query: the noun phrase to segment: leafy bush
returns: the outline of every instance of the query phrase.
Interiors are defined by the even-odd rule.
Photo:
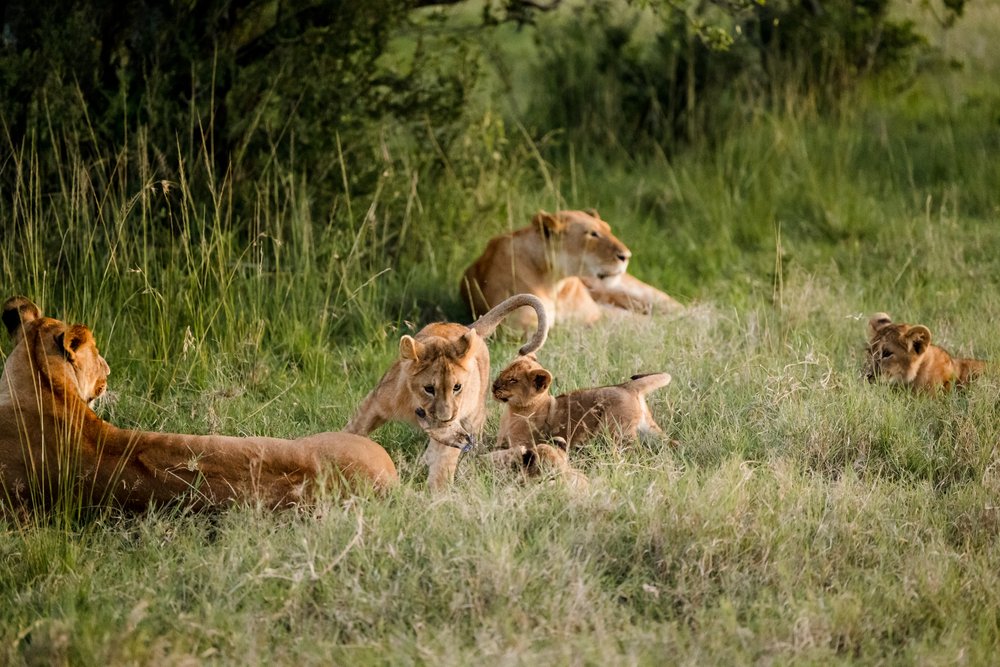
[[[91,160],[108,159],[109,149],[135,159],[131,137],[141,133],[161,178],[177,180],[179,165],[206,151],[210,161],[199,166],[238,183],[260,178],[276,161],[309,172],[313,184],[337,184],[317,188],[326,195],[342,186],[345,177],[353,188],[370,190],[380,166],[365,153],[378,144],[376,123],[391,116],[406,124],[435,119],[435,129],[448,128],[463,106],[468,70],[455,64],[466,61],[460,44],[439,40],[429,49],[418,36],[406,69],[383,61],[390,40],[406,22],[414,3],[407,0],[373,0],[369,2],[266,2],[219,0],[184,3],[143,0],[123,5],[93,1],[34,3],[16,0],[4,11],[0,49],[0,113],[10,142],[16,150],[27,140],[42,156],[58,156],[60,144],[80,146]],[[413,134],[427,143],[447,143],[448,136],[425,132]],[[56,180],[56,160],[51,160],[42,182]],[[9,170],[0,176],[9,187],[14,176]],[[352,168],[340,172],[345,160]]]
[[[737,38],[728,46],[700,28],[707,23],[676,11],[645,11],[623,10],[621,4],[603,1],[578,10],[568,24],[548,25],[537,36],[542,58],[535,72],[538,82],[531,117],[542,130],[563,128],[579,134],[583,140],[645,152],[651,140],[668,149],[679,139],[713,134],[709,129],[727,127],[725,119],[793,99],[798,104],[829,105],[858,83],[864,76],[906,63],[923,40],[910,22],[894,22],[887,17],[890,0],[777,0],[730,13],[715,10],[706,21],[717,30],[727,30]]]

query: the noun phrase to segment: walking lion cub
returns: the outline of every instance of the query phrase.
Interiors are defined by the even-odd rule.
[[[645,399],[646,394],[669,384],[672,377],[666,373],[636,375],[629,381],[618,385],[584,389],[553,397],[548,393],[553,377],[532,355],[520,357],[500,373],[493,385],[493,397],[507,406],[501,418],[497,442],[500,447],[531,447],[540,442],[562,439],[568,450],[584,444],[602,430],[608,430],[617,441],[632,442],[640,433],[663,434],[650,411]]]
[[[435,323],[427,325],[414,336],[404,335],[400,340],[399,357],[386,372],[376,387],[370,392],[345,428],[347,432],[366,435],[388,421],[403,421],[422,428],[430,439],[423,458],[429,469],[428,485],[436,491],[452,482],[461,452],[470,449],[483,429],[486,417],[486,400],[489,390],[490,362],[488,349],[484,341],[510,312],[526,307],[535,310],[538,326],[532,339],[520,349],[522,355],[540,348],[547,337],[548,323],[543,304],[533,295],[521,294],[505,300],[469,326],[452,323]]]

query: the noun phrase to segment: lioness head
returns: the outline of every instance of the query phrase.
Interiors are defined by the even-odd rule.
[[[865,374],[869,382],[880,380],[895,384],[904,384],[912,381],[919,359],[925,354],[931,343],[931,333],[928,328],[922,325],[894,324],[886,313],[877,313],[869,320],[868,327],[869,341],[867,351]]]
[[[584,211],[570,210],[552,214],[542,211],[534,216],[532,222],[539,230],[554,251],[552,260],[565,275],[594,277],[602,279],[621,275],[625,272],[631,255],[629,248],[613,234],[609,225],[593,210]]]
[[[465,431],[465,427],[455,418],[460,416],[460,406],[467,378],[477,370],[473,342],[477,335],[474,330],[454,340],[432,336],[422,341],[407,335],[400,339],[400,357],[403,362],[407,385],[412,399],[411,404],[419,424],[426,430],[447,433],[452,430]]]
[[[498,375],[492,386],[494,399],[504,403],[508,403],[514,407],[527,404],[538,396],[547,393],[552,381],[552,375],[538,363],[537,359],[532,355],[518,357]]]
[[[45,364],[39,363],[39,367],[46,372],[53,373],[54,361],[60,362],[67,371],[67,378],[75,387],[81,399],[89,403],[105,393],[110,369],[106,361],[100,354],[91,331],[85,326],[80,324],[68,325],[56,319],[43,317],[39,308],[25,297],[16,296],[7,300],[2,307],[2,320],[16,346],[22,343],[25,337],[32,337],[42,348],[35,352],[44,358]]]

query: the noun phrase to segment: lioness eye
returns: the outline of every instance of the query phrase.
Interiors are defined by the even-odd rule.
[[[426,385],[422,388],[426,393],[430,395],[434,395],[435,391],[435,389],[433,385]]]
[[[462,384],[458,383],[454,385],[453,390],[456,393],[460,392],[462,388]]]
[[[590,237],[595,238],[599,238],[600,236],[600,234],[595,231],[590,231],[589,234]]]

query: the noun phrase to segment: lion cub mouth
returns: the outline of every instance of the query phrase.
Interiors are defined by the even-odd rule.
[[[601,280],[605,280],[605,279],[619,276],[626,272],[626,268],[622,267],[609,272],[601,272],[597,274],[597,278]]]

